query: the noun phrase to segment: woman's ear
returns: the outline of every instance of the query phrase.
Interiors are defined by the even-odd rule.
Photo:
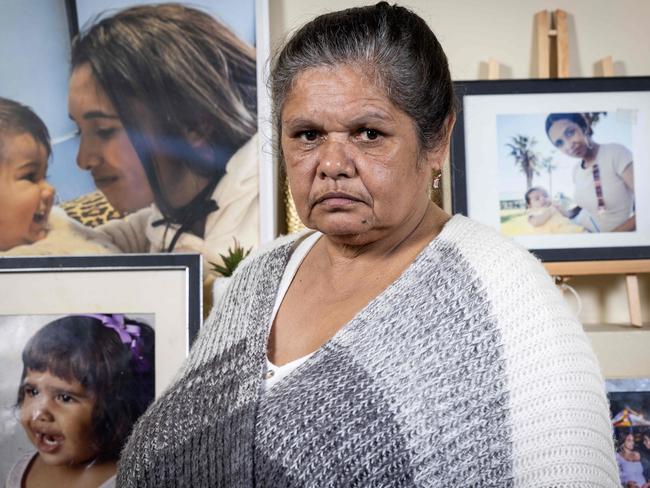
[[[451,136],[456,120],[456,116],[454,112],[452,112],[445,121],[443,125],[444,134],[439,144],[427,154],[426,158],[427,160],[427,164],[432,170],[441,171],[445,160],[448,154]]]

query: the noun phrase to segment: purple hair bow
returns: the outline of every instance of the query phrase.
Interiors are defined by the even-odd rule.
[[[94,318],[101,321],[105,327],[113,329],[117,333],[120,338],[121,342],[129,346],[133,356],[136,372],[143,373],[149,370],[150,366],[148,362],[141,353],[141,329],[139,325],[125,323],[125,316],[122,314],[81,314],[84,316]]]

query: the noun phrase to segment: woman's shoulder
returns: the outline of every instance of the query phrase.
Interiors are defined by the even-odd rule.
[[[538,310],[544,309],[550,313],[546,318],[552,320],[551,316],[563,313],[566,306],[561,295],[542,263],[525,248],[510,238],[502,235],[494,229],[461,215],[456,215],[447,224],[439,236],[437,247],[443,250],[440,255],[455,267],[464,269],[465,279],[472,279],[486,294],[492,305],[493,311],[499,316],[511,316],[530,317],[530,310]],[[525,326],[522,322],[518,327],[523,330]]]
[[[624,145],[617,143],[605,143],[599,145],[598,159],[600,159],[599,164],[602,164],[608,162],[616,162],[627,163],[632,162],[633,158],[632,152]]]
[[[489,269],[491,274],[497,273],[519,267],[543,272],[543,267],[537,258],[526,249],[512,239],[501,234],[493,228],[462,215],[458,214],[452,217],[445,226],[437,239],[454,247],[473,267]]]

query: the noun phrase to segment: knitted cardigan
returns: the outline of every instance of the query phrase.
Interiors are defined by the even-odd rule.
[[[275,294],[294,243],[284,241],[244,262],[229,283],[222,301],[210,315],[178,379],[138,422],[118,465],[118,486],[178,487],[350,487],[354,486],[511,487],[619,487],[606,398],[598,365],[583,330],[539,262],[521,248],[491,230],[464,217],[456,215],[393,284],[376,297],[315,354],[265,394],[260,389]]]

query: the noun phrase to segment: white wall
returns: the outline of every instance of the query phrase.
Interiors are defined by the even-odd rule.
[[[506,78],[528,78],[536,75],[531,62],[534,44],[533,17],[537,11],[563,9],[568,13],[570,44],[570,76],[594,76],[594,63],[607,55],[613,55],[616,75],[627,76],[650,75],[650,57],[647,52],[650,47],[650,3],[646,0],[491,0],[409,0],[398,4],[411,8],[426,20],[438,37],[449,58],[453,77],[458,80],[478,79],[482,63],[492,56],[504,64]],[[320,13],[356,6],[377,3],[357,0],[271,0],[271,38],[274,45],[289,31],[301,25]]]
[[[399,4],[412,9],[426,20],[439,39],[448,56],[453,77],[457,80],[485,78],[487,60],[492,57],[500,61],[503,78],[528,78],[536,76],[534,33],[534,13],[543,10],[563,9],[568,13],[570,52],[570,75],[577,77],[595,76],[595,62],[609,55],[613,56],[615,72],[618,76],[650,76],[650,27],[650,1],[646,0],[497,0],[410,0]],[[579,292],[584,304],[581,319],[585,322],[614,322],[623,323],[629,320],[624,282],[623,277],[583,277],[570,282]],[[376,3],[356,0],[270,0],[270,22],[272,47],[276,47],[290,32],[317,15],[329,11]],[[644,319],[650,322],[650,275],[644,275],[640,281]]]

